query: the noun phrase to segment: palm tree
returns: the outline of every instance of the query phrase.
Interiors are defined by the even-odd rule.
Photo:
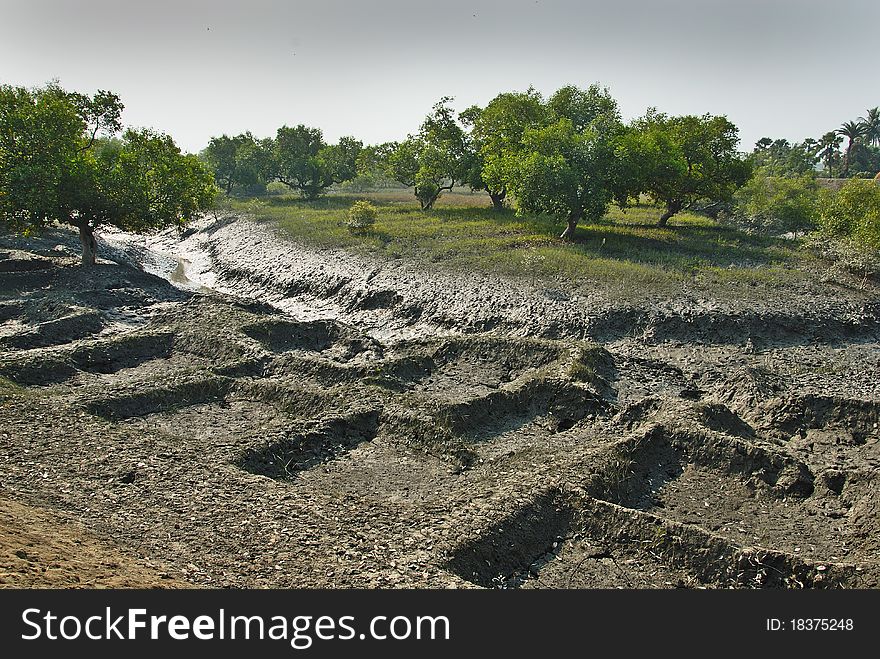
[[[843,170],[841,175],[843,178],[847,177],[849,170],[850,158],[853,147],[865,134],[865,129],[863,124],[851,121],[845,123],[835,132],[849,139],[844,155]]]
[[[839,147],[844,139],[838,135],[836,131],[831,131],[822,136],[818,142],[820,150],[818,154],[826,166],[828,178],[833,178],[833,166],[839,157]]]
[[[874,145],[880,145],[880,108],[875,107],[867,111],[867,117],[860,117],[859,120],[864,130],[864,140],[867,144]]]

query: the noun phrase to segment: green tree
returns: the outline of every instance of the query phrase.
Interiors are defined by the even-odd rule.
[[[857,176],[861,178],[873,178],[880,170],[880,147],[859,143],[851,151],[850,172],[852,176]]]
[[[837,131],[838,134],[848,139],[848,141],[843,160],[843,166],[841,174],[845,179],[849,174],[852,151],[854,147],[865,134],[865,128],[861,123],[850,121],[845,123]]]
[[[875,107],[867,110],[867,116],[859,119],[864,131],[864,140],[867,145],[880,146],[880,108]]]
[[[359,152],[355,162],[356,170],[356,176],[345,183],[345,189],[360,192],[377,187],[387,187],[394,182],[388,176],[387,159],[392,150],[396,147],[396,143],[389,142],[381,144],[364,146]]]
[[[671,117],[650,111],[647,115],[634,123],[635,138],[639,144],[630,149],[638,155],[642,191],[648,193],[654,200],[666,205],[657,225],[664,227],[672,216],[699,203],[717,204],[730,202],[735,191],[747,181],[751,173],[751,164],[737,153],[738,129],[726,117],[708,115]]]
[[[99,226],[112,225],[131,232],[184,223],[212,204],[216,191],[211,174],[196,156],[183,155],[170,138],[147,130],[126,131],[122,140],[99,137],[99,132],[112,133],[119,130],[122,105],[117,96],[103,91],[90,98],[63,90],[54,83],[42,89],[0,86],[0,216],[14,230],[26,233],[39,230],[55,222],[73,225],[80,231],[83,265],[94,265],[96,257],[95,231]]]
[[[231,194],[236,184],[237,153],[242,135],[235,137],[230,137],[224,134],[218,137],[212,137],[208,145],[202,152],[202,157],[214,173],[216,183],[227,194]]]
[[[834,175],[834,166],[838,164],[841,158],[840,149],[843,139],[836,131],[830,131],[822,136],[818,142],[819,150],[818,156],[824,164],[827,175],[831,179]]]
[[[790,144],[786,139],[771,140],[764,138],[757,143],[752,155],[752,160],[754,167],[763,169],[767,176],[790,176],[795,177],[814,174],[819,150],[818,143],[810,138],[801,143]]]
[[[212,138],[201,154],[203,159],[212,169],[218,186],[227,194],[232,194],[236,187],[252,190],[256,187],[263,188],[273,175],[274,169],[272,140],[258,140],[249,132],[233,137],[225,135]]]
[[[443,97],[434,107],[422,124],[417,135],[411,135],[395,146],[388,156],[386,162],[389,174],[393,179],[413,189],[422,210],[430,209],[442,193],[465,181],[473,169],[473,152],[469,145],[465,132],[450,106],[451,97]]]
[[[509,175],[505,168],[511,154],[521,150],[523,134],[527,128],[535,128],[545,124],[548,112],[539,93],[532,88],[522,93],[511,92],[499,94],[483,108],[474,106],[462,113],[461,117],[465,125],[471,126],[470,137],[474,154],[473,165],[469,178],[469,183],[473,189],[483,189],[487,191],[496,210],[502,210],[508,193],[507,183]]]
[[[357,158],[362,147],[361,142],[349,137],[343,137],[338,144],[329,146],[325,143],[320,129],[307,127],[301,124],[293,128],[285,126],[278,129],[274,145],[275,179],[293,189],[299,191],[304,198],[312,200],[318,198],[331,186],[354,178],[357,174]]]
[[[596,222],[603,216],[612,200],[624,205],[629,193],[621,183],[626,179],[620,175],[627,166],[616,149],[623,130],[615,102],[606,89],[593,84],[587,91],[569,87],[561,88],[547,103],[549,124],[542,126],[524,128],[522,135],[522,148],[504,153],[502,165],[508,189],[515,194],[520,211],[548,213],[566,220],[566,227],[560,237],[571,240],[580,221]]]

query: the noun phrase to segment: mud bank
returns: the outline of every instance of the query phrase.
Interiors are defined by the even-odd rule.
[[[378,337],[397,338],[431,332],[454,333],[496,332],[507,335],[608,341],[636,337],[648,343],[675,341],[745,346],[762,344],[828,342],[877,337],[880,302],[870,296],[830,289],[784,290],[775,295],[764,292],[748,302],[733,302],[696,292],[696,288],[684,284],[679,296],[661,299],[647,292],[638,300],[622,300],[588,283],[557,281],[549,285],[474,273],[454,273],[399,260],[373,258],[339,249],[318,250],[291,242],[269,225],[234,216],[204,221],[181,237],[172,231],[148,239],[119,234],[105,237],[148,271],[173,278],[174,274],[186,282],[242,297],[261,300],[302,319],[329,318],[351,323]]]
[[[485,276],[426,271],[410,264],[377,262],[342,252],[318,252],[280,241],[269,227],[229,217],[207,223],[182,238],[106,236],[98,268],[81,270],[60,235],[0,242],[0,481],[4,497],[74,518],[114,551],[162,566],[164,577],[211,587],[877,587],[880,583],[880,429],[880,352],[874,303],[861,296],[786,292],[786,300],[747,303],[711,298],[616,302],[601,292],[568,292]]]

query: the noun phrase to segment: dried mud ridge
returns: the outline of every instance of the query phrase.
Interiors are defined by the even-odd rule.
[[[335,305],[334,317],[299,319],[261,301],[183,290],[138,269],[105,261],[89,273],[54,238],[0,246],[0,495],[24,504],[63,511],[117,552],[162,566],[163,577],[213,587],[879,587],[880,563],[878,340],[876,321],[868,316],[840,331],[818,316],[808,324],[825,332],[803,341],[803,326],[778,325],[757,347],[734,345],[711,314],[663,340],[647,331],[530,337],[522,324],[515,332],[423,332],[382,337],[381,312],[407,298],[396,291],[381,302],[366,288],[348,316]],[[367,322],[363,307],[378,313]]]

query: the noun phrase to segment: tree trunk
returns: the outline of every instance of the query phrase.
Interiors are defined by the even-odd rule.
[[[851,151],[853,147],[853,140],[850,138],[847,148],[844,155],[844,160],[841,174],[841,178],[846,178],[849,173]]]
[[[567,227],[560,236],[560,238],[567,241],[572,239],[576,230],[579,221],[582,215],[581,209],[570,213],[567,219]]]
[[[97,246],[93,230],[88,224],[84,224],[79,227],[80,240],[82,247],[82,266],[92,266],[96,264],[96,256]]]
[[[506,197],[506,190],[502,190],[502,191],[495,193],[488,191],[490,197],[493,205],[493,210],[500,211],[504,210],[504,201]]]
[[[659,219],[657,227],[665,227],[669,219],[674,215],[680,211],[682,207],[682,203],[678,201],[668,202],[666,212],[663,213]]]
[[[417,200],[418,198],[420,204],[421,210],[428,210],[432,209],[434,204],[441,194],[442,190],[437,190],[437,192],[429,197],[422,197],[416,194]]]

